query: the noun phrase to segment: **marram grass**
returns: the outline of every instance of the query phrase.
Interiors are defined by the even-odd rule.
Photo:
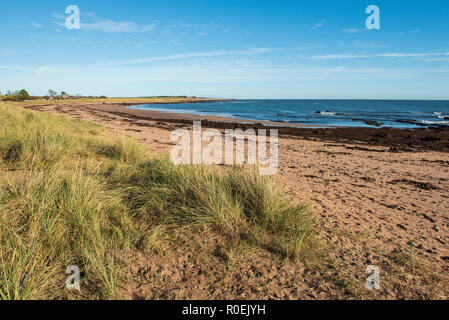
[[[117,135],[111,136],[100,126],[81,121],[30,111],[0,102],[0,299],[120,299],[124,270],[128,266],[122,261],[132,252],[150,250],[158,251],[157,240],[175,232],[195,234],[199,231],[210,232],[230,246],[242,246],[262,248],[288,259],[304,259],[314,249],[314,224],[305,207],[296,205],[286,199],[270,180],[236,167],[220,168],[201,166],[175,166],[166,158],[148,159],[145,148],[132,139]],[[65,290],[65,268],[70,265],[77,265],[82,273],[82,289],[79,293]]]

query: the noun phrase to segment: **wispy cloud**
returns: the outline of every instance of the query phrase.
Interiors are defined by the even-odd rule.
[[[409,78],[416,74],[424,72],[430,73],[435,70],[415,70],[396,68],[353,67],[338,66],[334,67],[266,64],[253,63],[246,61],[219,61],[205,64],[195,63],[184,65],[123,66],[76,65],[54,66],[50,65],[32,66],[0,66],[0,70],[4,72],[15,72],[15,77],[22,76],[27,79],[47,77],[54,80],[59,77],[63,77],[68,74],[78,75],[91,83],[98,81],[93,79],[85,79],[85,74],[91,74],[109,82],[121,83],[128,79],[134,81],[138,78],[145,82],[157,83],[161,81],[173,81],[188,82],[195,81],[208,83],[215,82],[241,81],[245,83],[249,80],[254,81],[289,80],[307,80],[370,79],[386,78],[390,79]],[[0,80],[5,80],[11,78],[11,74],[0,75]],[[449,70],[441,70],[442,73],[448,73]],[[211,74],[216,75],[211,78]],[[24,73],[16,73],[22,71]],[[147,75],[155,75],[150,77]]]
[[[324,19],[320,21],[314,25],[312,29],[315,30],[321,28],[327,21],[327,19]]]
[[[86,31],[93,31],[109,33],[140,33],[154,31],[157,25],[157,21],[153,23],[144,25],[129,21],[115,21],[110,19],[98,17],[93,13],[87,13],[81,16],[81,30]],[[51,21],[55,24],[59,26],[65,26],[65,17],[61,15],[55,14],[52,16],[58,21]]]
[[[143,58],[118,61],[108,61],[103,63],[103,65],[130,65],[141,64],[158,61],[168,61],[201,58],[221,57],[228,56],[234,56],[253,55],[262,54],[270,52],[274,50],[273,48],[254,48],[252,49],[236,51],[215,51],[203,52],[183,53],[171,55],[164,56]]]
[[[110,33],[136,33],[154,31],[156,24],[144,25],[139,25],[133,22],[118,22],[106,19],[103,19],[100,21],[89,23],[81,23],[81,30],[88,31],[96,31]]]
[[[31,22],[31,25],[36,28],[43,28],[43,25],[37,23]]]
[[[384,57],[389,58],[407,58],[420,57],[443,56],[449,56],[449,52],[433,52],[429,53],[391,53],[371,54],[373,55],[365,54],[340,54],[318,55],[308,57],[309,59],[316,60],[344,59],[367,58],[380,58]]]
[[[152,41],[147,41],[139,42],[136,44],[135,45],[136,48],[141,48],[151,44],[155,44],[158,42],[154,40],[150,40]]]
[[[449,57],[443,57],[441,58],[431,58],[426,60],[426,61],[431,62],[449,61]]]
[[[417,29],[410,31],[413,33],[417,33],[421,32],[421,29]]]
[[[357,41],[359,40],[354,41],[344,42],[340,40],[338,42],[341,47],[346,47],[356,49],[366,49],[370,48],[370,49],[383,47],[385,45],[384,44],[379,42],[373,41]]]
[[[362,29],[352,28],[348,28],[341,30],[345,33],[354,33],[363,32],[367,30],[368,29],[360,28]]]

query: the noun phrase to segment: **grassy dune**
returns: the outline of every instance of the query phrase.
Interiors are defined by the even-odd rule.
[[[104,128],[90,123],[26,110],[14,104],[0,103],[0,299],[107,299],[120,298],[124,280],[125,257],[136,252],[157,251],[157,242],[168,234],[181,236],[193,242],[199,232],[206,232],[218,238],[230,248],[260,248],[274,253],[284,259],[307,259],[316,244],[314,224],[305,207],[295,205],[285,198],[269,180],[238,168],[219,168],[199,166],[175,166],[166,158],[150,158],[145,148],[132,139],[108,134]],[[65,290],[65,268],[70,265],[78,265],[82,273],[82,292]]]

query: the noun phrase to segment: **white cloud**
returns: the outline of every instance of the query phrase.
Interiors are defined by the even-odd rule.
[[[435,52],[431,53],[391,53],[371,54],[373,55],[365,54],[361,54],[357,55],[351,54],[340,54],[320,55],[316,55],[307,58],[314,60],[319,60],[342,59],[366,58],[379,58],[383,57],[400,58],[423,57],[436,56],[449,56],[449,52]]]
[[[315,30],[322,27],[327,21],[327,19],[324,19],[320,21],[314,25],[312,29]]]
[[[449,68],[407,68],[393,67],[389,68],[342,66],[333,67],[315,66],[308,63],[300,65],[296,64],[262,63],[253,60],[247,61],[236,59],[216,59],[208,61],[193,61],[189,64],[182,61],[173,61],[169,64],[140,65],[130,66],[72,65],[34,65],[0,66],[0,87],[10,88],[25,87],[36,93],[45,93],[50,88],[60,91],[68,89],[72,93],[119,96],[169,95],[173,94],[182,95],[215,96],[219,97],[232,96],[263,98],[268,94],[273,96],[298,98],[298,88],[302,88],[302,98],[332,97],[337,93],[340,98],[362,97],[365,92],[361,91],[354,95],[353,86],[367,87],[366,98],[370,98],[376,87],[371,86],[379,83],[380,79],[393,80],[398,84],[398,88],[392,87],[379,92],[380,97],[403,98],[409,97],[410,88],[407,84],[412,80],[417,84],[416,93],[428,98],[428,86],[422,88],[418,85],[421,79],[435,79],[435,72],[438,70],[441,79],[449,75]],[[442,87],[438,92],[442,98],[447,97],[447,93]],[[323,86],[330,89],[323,93]],[[275,88],[281,83],[283,89]],[[321,81],[334,81],[332,84]],[[395,96],[389,96],[394,90]],[[296,96],[289,96],[293,91]],[[344,87],[346,91],[340,92]]]
[[[37,23],[31,22],[31,25],[36,28],[43,28],[43,26],[42,25]]]
[[[254,55],[267,53],[275,50],[271,48],[254,48],[252,49],[236,51],[215,51],[203,52],[183,53],[171,55],[164,56],[135,59],[118,61],[108,61],[102,64],[107,65],[127,65],[140,64],[158,61],[168,61],[188,59],[202,58],[219,57],[227,56],[250,55]]]
[[[49,65],[35,66],[0,66],[0,70],[5,73],[9,71],[15,73],[0,76],[0,83],[12,78],[24,80],[28,82],[38,79],[64,83],[79,77],[81,84],[101,82],[108,82],[123,83],[123,81],[137,82],[142,81],[148,83],[172,82],[189,83],[216,83],[241,81],[243,83],[257,83],[263,81],[325,80],[360,79],[377,79],[382,78],[391,79],[410,78],[415,74],[422,73],[418,70],[402,69],[398,68],[350,67],[339,66],[335,67],[318,67],[303,65],[283,65],[251,63],[247,61],[219,61],[215,63],[200,64],[202,63],[146,66],[81,66],[77,65],[69,66],[53,66]],[[93,75],[86,79],[86,74]],[[432,70],[426,70],[423,72],[432,72]]]
[[[434,58],[428,59],[425,61],[432,62],[447,61],[449,61],[449,57],[445,57],[447,58]]]
[[[117,22],[112,20],[106,19],[100,19],[102,20],[90,23],[81,23],[81,30],[88,31],[96,31],[110,33],[136,33],[153,31],[156,27],[155,24],[145,25],[139,25],[133,22]]]
[[[155,30],[157,23],[143,25],[128,21],[116,21],[109,19],[98,17],[93,13],[86,13],[81,15],[81,30],[86,31],[95,31],[109,33],[138,33],[149,32]],[[53,21],[56,25],[61,26],[65,26],[65,22],[66,17],[58,14],[54,14],[53,17],[57,19],[63,21]]]
[[[307,58],[314,60],[321,60],[340,59],[361,58],[366,58],[370,56],[366,55],[362,55],[344,54],[330,54],[328,55],[317,55],[309,57]]]
[[[134,46],[137,48],[141,48],[151,44],[155,44],[158,42],[154,40],[152,40],[150,41],[139,42]]]
[[[348,28],[347,29],[343,29],[343,32],[346,33],[355,33],[362,32],[366,31],[366,29]]]

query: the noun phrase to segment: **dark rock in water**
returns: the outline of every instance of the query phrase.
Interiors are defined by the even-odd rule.
[[[424,123],[412,120],[404,119],[397,119],[394,121],[401,123],[405,123],[412,124],[424,127],[428,127],[429,125]]]
[[[365,124],[374,126],[379,127],[383,125],[383,123],[380,123],[376,121],[370,120],[363,120]]]
[[[278,113],[278,114],[275,115],[277,116],[286,116],[286,115],[282,113]]]
[[[365,124],[379,127],[383,125],[383,123],[379,123],[379,122],[373,120],[361,119],[355,118],[351,118],[351,120],[355,121],[360,122],[360,121],[365,123]]]

